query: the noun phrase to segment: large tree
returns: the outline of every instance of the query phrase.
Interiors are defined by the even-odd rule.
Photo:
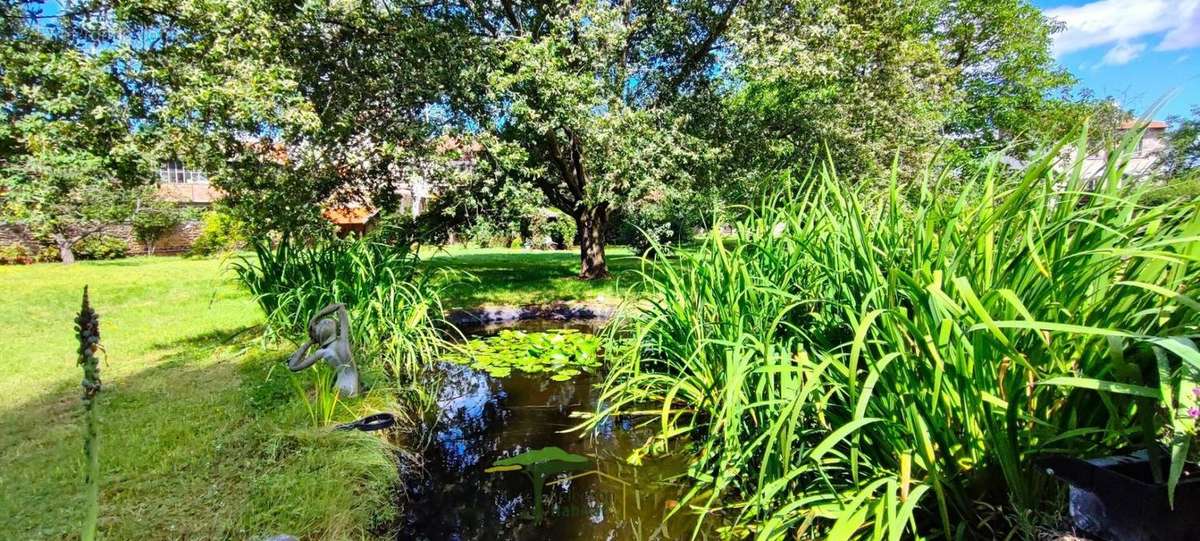
[[[0,16],[0,174],[3,202],[1,210],[6,220],[25,224],[36,235],[54,242],[64,263],[74,262],[73,244],[100,231],[105,225],[130,219],[136,209],[135,200],[144,194],[143,187],[153,179],[153,162],[137,127],[143,108],[137,94],[131,91],[120,70],[130,61],[129,50],[116,44],[102,49],[86,47],[78,29],[71,26],[69,20],[54,24],[35,4],[4,2]]]
[[[921,168],[939,150],[977,151],[1000,144],[1052,135],[1086,110],[1057,97],[1073,80],[1050,56],[1051,37],[1057,27],[1026,0],[824,0],[818,1],[764,0],[748,11],[732,32],[736,53],[731,68],[738,81],[726,98],[727,114],[707,117],[713,122],[698,128],[715,134],[706,138],[730,142],[719,179],[728,185],[743,186],[729,179],[747,179],[750,190],[760,183],[757,179],[787,167],[804,167],[830,158],[841,173],[856,176],[865,171],[889,168],[896,157],[905,171]]]
[[[648,0],[617,2],[595,0],[571,3],[514,2],[480,3],[466,2],[444,22],[464,33],[459,42],[478,51],[474,55],[488,60],[480,66],[466,66],[458,79],[466,91],[458,94],[466,127],[479,126],[488,164],[503,180],[525,183],[539,189],[551,204],[576,220],[580,246],[581,278],[595,278],[607,275],[604,247],[609,220],[615,211],[667,187],[677,189],[690,183],[690,171],[704,156],[702,143],[685,132],[682,120],[703,97],[712,94],[719,75],[720,51],[728,45],[727,32],[742,4],[739,0],[721,2]]]

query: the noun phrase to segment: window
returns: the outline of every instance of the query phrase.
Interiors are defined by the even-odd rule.
[[[160,182],[164,183],[181,184],[206,184],[208,181],[207,175],[202,171],[189,169],[179,162],[173,161],[162,163],[158,171]]]

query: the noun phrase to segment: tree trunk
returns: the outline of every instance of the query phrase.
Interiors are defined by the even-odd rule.
[[[73,264],[75,261],[75,257],[72,250],[73,241],[64,235],[58,234],[54,234],[53,238],[59,250],[61,262],[64,264]]]
[[[576,218],[580,248],[581,264],[580,279],[589,280],[604,278],[608,276],[607,266],[605,257],[604,236],[607,217],[607,213],[603,205],[602,206],[583,210]]]

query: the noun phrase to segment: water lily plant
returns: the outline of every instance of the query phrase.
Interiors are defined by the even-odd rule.
[[[446,360],[484,371],[494,377],[509,377],[515,369],[528,374],[550,373],[550,379],[557,381],[566,381],[585,372],[592,372],[599,364],[598,353],[600,342],[597,336],[570,329],[561,329],[544,332],[529,332],[505,330],[495,336],[471,340],[459,347],[457,351],[447,356]]]
[[[586,469],[590,462],[585,456],[569,453],[558,447],[551,446],[522,453],[496,461],[486,472],[493,473],[512,471],[520,471],[528,476],[533,486],[534,510],[533,518],[535,522],[541,522],[543,516],[542,495],[546,477],[560,473]]]

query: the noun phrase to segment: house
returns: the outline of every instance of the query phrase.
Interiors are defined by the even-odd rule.
[[[1143,124],[1133,120],[1124,121],[1119,127],[1117,134],[1119,138],[1131,130],[1145,128],[1126,167],[1126,175],[1135,178],[1145,178],[1152,177],[1161,170],[1167,148],[1166,133],[1167,123],[1159,120],[1148,121]],[[1099,175],[1104,171],[1109,155],[1108,149],[1102,149],[1085,158],[1083,168],[1085,178],[1092,178]]]

